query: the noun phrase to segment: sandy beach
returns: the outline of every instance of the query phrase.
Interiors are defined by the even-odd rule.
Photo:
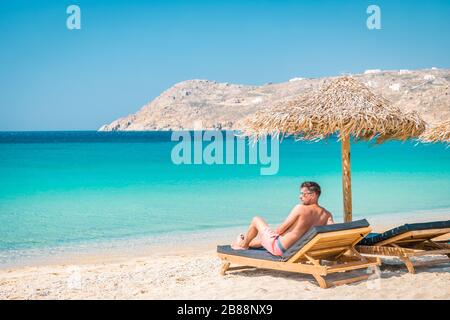
[[[381,268],[381,278],[364,282],[325,289],[319,288],[311,276],[266,270],[249,270],[228,274],[223,277],[219,275],[220,262],[216,257],[213,249],[202,253],[191,253],[129,259],[120,262],[32,267],[0,272],[0,299],[450,299],[450,265],[419,269],[416,275],[409,274],[400,264]]]
[[[0,270],[0,299],[450,299],[450,264],[444,264],[431,267],[419,267],[415,275],[410,274],[397,259],[382,260],[386,263],[380,267],[380,272],[368,281],[326,289],[319,288],[312,276],[270,270],[254,269],[232,272],[224,276],[219,275],[221,261],[217,258],[215,249],[217,244],[223,244],[230,236],[231,231],[216,235],[214,240],[208,238],[201,242],[184,246],[178,245],[159,247],[160,250],[150,250],[137,256],[99,255],[82,255],[68,259],[63,263],[40,264]],[[374,232],[394,226],[399,221],[392,220],[383,224],[378,220]],[[413,222],[428,221],[431,217],[416,217]],[[446,218],[448,213],[433,217],[434,220]]]

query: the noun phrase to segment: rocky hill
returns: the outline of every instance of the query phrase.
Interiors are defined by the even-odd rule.
[[[270,106],[284,99],[289,99],[306,91],[318,87],[329,78],[311,79],[295,78],[286,82],[274,84],[270,83],[260,86],[241,85],[204,80],[190,80],[181,82],[173,86],[135,113],[121,118],[101,127],[99,131],[123,131],[202,129],[239,129],[239,121],[246,116]],[[352,75],[358,80],[364,83],[375,92],[381,94],[404,111],[415,110],[430,124],[450,118],[450,69],[428,69],[411,71],[407,70],[386,71],[376,70],[366,70],[364,74]]]

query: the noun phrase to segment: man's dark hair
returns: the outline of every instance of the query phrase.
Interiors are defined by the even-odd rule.
[[[301,188],[305,187],[306,188],[307,188],[309,192],[313,192],[317,194],[319,197],[321,194],[321,189],[318,183],[310,181],[306,181],[301,184]]]

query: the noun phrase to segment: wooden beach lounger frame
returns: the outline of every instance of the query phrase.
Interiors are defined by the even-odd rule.
[[[409,231],[376,243],[375,245],[357,245],[356,248],[361,254],[366,255],[393,257],[399,258],[406,266],[409,272],[415,274],[415,266],[426,266],[450,262],[450,245],[444,241],[433,241],[433,239],[441,236],[450,233],[450,228],[439,228],[435,229],[430,229]],[[448,257],[439,259],[439,258],[423,262],[412,261],[411,258],[424,256],[427,255],[445,255]]]
[[[246,257],[218,252],[218,256],[222,259],[222,263],[221,274],[224,275],[228,271],[240,270],[250,268],[258,268],[271,269],[309,274],[315,278],[321,288],[328,288],[334,285],[341,285],[367,279],[374,273],[370,273],[337,281],[326,281],[324,277],[332,273],[345,272],[358,269],[365,269],[377,266],[382,262],[378,258],[364,257],[355,250],[355,245],[371,231],[370,227],[360,228],[320,233],[316,235],[298,251],[286,261],[273,261]],[[230,267],[231,263],[238,265],[237,267]],[[325,264],[325,260],[330,262],[333,264]]]

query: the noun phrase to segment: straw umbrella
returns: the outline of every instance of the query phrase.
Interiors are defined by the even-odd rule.
[[[437,124],[433,127],[428,128],[419,138],[420,141],[427,143],[431,143],[442,142],[447,143],[449,147],[450,145],[450,118],[449,120],[443,121]]]
[[[393,106],[384,98],[375,94],[364,85],[349,76],[344,77],[336,78],[323,85],[320,89],[309,92],[290,101],[285,101],[267,110],[258,112],[244,120],[242,134],[256,140],[268,134],[281,137],[292,135],[298,140],[309,140],[318,141],[336,133],[341,144],[344,217],[344,222],[352,221],[351,175],[350,160],[350,138],[352,137],[357,140],[368,140],[375,139],[378,144],[390,139],[405,140],[409,138],[418,136],[425,130],[425,122],[414,112],[404,113],[398,108]]]

